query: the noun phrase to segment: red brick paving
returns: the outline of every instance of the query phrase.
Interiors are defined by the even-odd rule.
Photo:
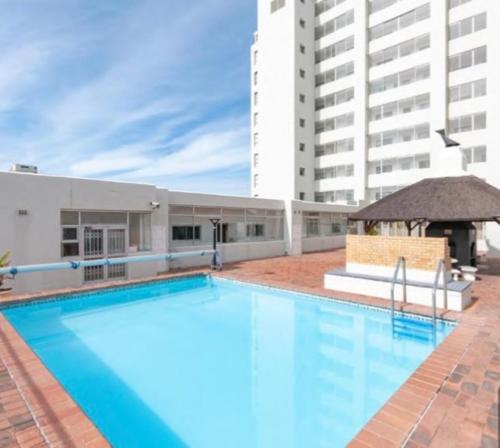
[[[500,276],[492,275],[500,271],[500,262],[492,261],[489,272],[473,285],[475,303],[463,313],[441,311],[440,316],[459,321],[457,329],[441,344],[361,431],[350,444],[351,448],[388,447],[404,446],[410,448],[435,447],[469,447],[498,448],[498,405],[500,386]],[[0,448],[6,446],[26,447],[31,446],[102,447],[109,446],[103,437],[2,316],[0,318]],[[224,271],[215,275],[379,306],[388,307],[388,302],[380,299],[323,290],[323,274],[330,269],[343,266],[345,254],[342,250],[291,257],[285,257],[236,263],[226,266]],[[415,305],[406,305],[403,310],[429,315],[429,309]],[[27,296],[3,296],[1,301],[34,299],[35,295]],[[143,281],[116,282],[84,289],[89,290]],[[154,280],[185,274],[180,272],[154,278]],[[56,294],[66,294],[71,290],[60,290]],[[44,296],[55,296],[53,290]]]

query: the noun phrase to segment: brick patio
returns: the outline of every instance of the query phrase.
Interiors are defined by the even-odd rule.
[[[500,337],[500,262],[494,259],[473,287],[474,303],[465,313],[441,312],[441,316],[459,321],[457,329],[431,355],[360,432],[349,446],[356,447],[474,447],[495,448],[499,446]],[[108,445],[104,438],[41,363],[4,318],[0,315],[0,447],[15,446],[23,447],[48,446],[75,447],[103,447]],[[323,272],[344,265],[345,252],[341,250],[298,256],[243,262],[226,265],[224,271],[215,275],[230,278],[386,307],[388,302],[380,299],[323,290]],[[404,310],[429,315],[428,308],[408,304]],[[34,299],[30,296],[1,296],[1,302]],[[156,280],[187,273],[177,272],[154,278]],[[116,282],[98,287],[106,287],[138,282]],[[70,292],[62,289],[58,294]]]

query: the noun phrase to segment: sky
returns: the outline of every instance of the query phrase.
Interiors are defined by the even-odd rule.
[[[0,170],[8,169],[13,162],[38,165],[40,173],[66,176],[118,180],[153,184],[177,190],[244,195],[250,192],[250,133],[249,129],[250,47],[255,27],[256,1],[249,0],[0,0]]]

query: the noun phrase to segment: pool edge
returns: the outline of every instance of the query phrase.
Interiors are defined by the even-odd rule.
[[[350,442],[349,447],[403,446],[407,442],[420,421],[436,398],[439,392],[444,390],[448,380],[472,341],[477,326],[454,318],[445,320],[457,323],[455,329],[412,374]],[[80,431],[79,423],[83,426],[90,425],[83,435],[78,432],[77,437],[90,437],[94,429],[97,433],[89,445],[81,439],[76,445],[62,445],[66,446],[85,446],[100,447],[109,446],[105,438],[52,374],[48,370],[4,316],[0,313],[0,330],[3,336],[11,339],[17,355],[18,349],[22,356],[21,365],[25,367],[29,365],[30,370],[38,376],[42,372],[50,377],[49,381],[54,389],[53,393],[66,395],[64,400],[69,402],[70,414],[71,419],[65,424],[66,415],[55,421],[46,418],[36,401],[30,388],[18,367],[10,365],[16,387],[25,389],[25,395],[31,407],[42,414],[34,417],[36,421],[46,421],[46,424],[59,429],[70,429],[71,438],[75,437],[73,432]],[[31,303],[50,298],[59,298],[73,294],[103,290],[188,277],[207,275],[207,270],[195,272],[168,274],[145,279],[96,285],[90,288],[54,291],[43,294],[35,294],[19,297],[12,301],[4,301],[0,306],[26,302]],[[357,305],[361,302],[334,297],[334,292],[323,295],[293,285],[297,290],[288,289],[281,286],[228,277],[216,273],[214,277],[253,285],[273,288],[317,297],[327,300],[332,299]],[[2,339],[0,346],[0,357],[9,368],[9,355]],[[48,388],[32,377],[36,387]],[[376,304],[374,308],[384,309]],[[56,434],[52,429],[49,434]]]

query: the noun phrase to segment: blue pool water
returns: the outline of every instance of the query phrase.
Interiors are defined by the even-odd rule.
[[[388,312],[276,290],[200,276],[191,278],[80,295],[65,299],[5,309],[4,314],[54,375],[115,447],[253,447],[292,448],[343,447],[447,335],[454,327],[440,321],[434,336],[427,321],[398,318],[394,327]]]

